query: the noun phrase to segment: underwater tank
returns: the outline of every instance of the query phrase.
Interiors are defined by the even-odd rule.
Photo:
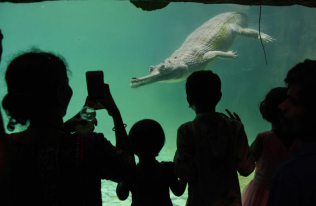
[[[100,70],[104,71],[104,81],[109,84],[113,96],[120,110],[128,133],[133,124],[142,119],[152,119],[162,124],[166,137],[166,142],[157,159],[161,161],[172,161],[176,148],[176,136],[178,127],[185,122],[193,120],[195,114],[190,108],[186,100],[185,87],[185,80],[177,82],[165,83],[157,82],[136,88],[130,86],[131,78],[149,75],[150,66],[159,64],[172,55],[183,43],[189,35],[208,20],[220,14],[227,12],[245,12],[248,17],[248,28],[259,31],[259,6],[223,5],[209,5],[194,3],[171,3],[163,9],[149,12],[138,9],[128,1],[81,1],[77,2],[63,1],[61,2],[45,2],[25,4],[0,3],[0,28],[4,36],[3,44],[4,50],[0,67],[0,96],[1,102],[7,91],[4,76],[6,68],[10,60],[18,54],[33,47],[60,54],[66,59],[72,74],[69,78],[70,85],[73,90],[73,95],[64,120],[66,121],[80,111],[87,95],[85,72],[89,71]],[[238,114],[244,124],[250,146],[258,133],[270,129],[270,124],[262,119],[259,109],[259,104],[271,88],[285,85],[283,81],[288,71],[297,63],[307,59],[316,59],[316,9],[299,6],[276,7],[272,6],[263,6],[261,16],[260,31],[272,37],[275,41],[267,43],[263,42],[264,50],[260,41],[252,38],[240,37],[235,39],[229,49],[239,55],[234,59],[220,59],[206,68],[219,75],[222,81],[222,90],[223,96],[216,109],[220,113],[227,109]],[[104,205],[131,205],[131,194],[126,201],[119,201],[115,194],[116,183],[102,180],[102,198]],[[106,111],[97,111],[98,125],[94,131],[103,133],[108,140],[115,144],[112,119],[108,115]],[[187,191],[180,197],[176,197],[170,192],[174,205],[186,205]],[[241,191],[254,176],[240,177],[240,183]],[[19,127],[14,132],[23,131],[27,127]],[[4,114],[5,127],[8,120]]]

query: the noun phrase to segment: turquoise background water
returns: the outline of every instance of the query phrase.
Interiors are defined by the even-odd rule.
[[[84,103],[87,93],[85,75],[85,71],[103,70],[105,82],[109,84],[113,96],[121,112],[128,131],[135,122],[145,118],[154,119],[162,125],[166,135],[166,143],[158,158],[160,160],[172,160],[176,147],[176,136],[177,128],[185,122],[192,120],[195,116],[194,112],[188,107],[184,88],[185,82],[173,83],[157,83],[134,89],[130,87],[129,82],[132,77],[140,77],[149,74],[149,66],[158,64],[171,55],[183,43],[187,36],[209,19],[223,12],[238,11],[248,12],[249,20],[249,28],[259,30],[259,6],[223,5],[209,5],[193,3],[170,3],[166,8],[151,12],[139,10],[128,1],[82,1],[76,2],[66,1],[64,2],[48,2],[25,4],[0,3],[0,27],[4,36],[3,44],[4,48],[3,58],[0,68],[0,96],[1,102],[7,91],[4,79],[6,66],[15,55],[34,46],[46,51],[52,51],[65,57],[73,74],[69,78],[74,93],[64,120],[68,119],[77,113]],[[258,105],[270,89],[277,86],[285,86],[283,81],[288,70],[297,63],[307,58],[316,59],[316,9],[299,6],[283,7],[273,7],[263,6],[262,10],[261,23],[261,31],[275,38],[276,42],[264,44],[267,55],[268,65],[266,65],[264,55],[260,41],[241,37],[236,39],[230,50],[237,51],[238,58],[233,60],[220,60],[208,68],[219,75],[222,81],[222,98],[216,110],[223,113],[226,108],[238,114],[242,118],[250,145],[258,132],[270,129],[270,125],[261,118]],[[102,132],[113,144],[115,141],[112,120],[105,111],[97,111],[98,126],[95,131]],[[241,185],[242,189],[250,179],[246,179]]]

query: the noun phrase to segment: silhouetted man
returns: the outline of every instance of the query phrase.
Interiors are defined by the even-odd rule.
[[[316,78],[316,61],[306,60],[304,62],[298,64],[289,71],[285,80],[288,85],[288,97],[279,107],[284,112],[284,117],[282,121],[285,131],[292,135],[301,138],[304,145],[302,149],[293,154],[289,160],[279,165],[275,172],[271,182],[269,199],[267,205],[270,206],[293,206],[316,205],[316,124],[316,120],[315,116],[316,112],[315,108]]]

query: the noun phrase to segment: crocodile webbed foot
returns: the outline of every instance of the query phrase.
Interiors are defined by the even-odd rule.
[[[233,58],[234,59],[238,57],[239,56],[235,54],[238,53],[233,51],[229,51],[227,52],[226,53],[227,57],[225,58],[229,57],[227,58]]]
[[[267,42],[272,42],[277,40],[268,35],[261,32],[260,31],[262,41]],[[258,39],[260,39],[260,35],[258,35]]]

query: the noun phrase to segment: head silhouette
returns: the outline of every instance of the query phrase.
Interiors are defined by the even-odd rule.
[[[293,134],[297,135],[301,138],[303,142],[308,143],[316,141],[315,134],[315,126],[316,122],[315,117],[316,113],[315,106],[316,77],[316,60],[305,60],[303,63],[299,63],[290,70],[286,76],[285,81],[288,86],[288,93],[287,91],[288,98],[278,107],[283,111],[284,117],[284,124],[288,131]]]
[[[303,62],[299,63],[290,70],[289,71],[284,81],[286,82],[289,87],[290,83],[292,85],[296,85],[300,87],[300,91],[298,93],[300,101],[310,112],[314,111],[315,105],[315,100],[314,96],[316,89],[316,60],[310,60],[308,59]]]
[[[133,148],[134,153],[141,159],[142,158],[153,158],[158,155],[164,144],[165,140],[165,135],[163,130],[160,124],[157,122],[153,120],[148,119],[144,119],[144,120],[139,121],[133,125],[129,133],[129,137],[131,141]]]
[[[2,105],[7,114],[10,118],[7,128],[12,132],[17,124],[25,125],[29,121],[43,121],[43,117],[49,113],[54,113],[59,112],[65,115],[68,104],[72,95],[72,91],[68,84],[67,69],[65,61],[62,57],[58,57],[54,54],[43,52],[34,49],[31,51],[18,56],[12,60],[7,69],[5,75],[8,91],[7,95],[3,99]]]
[[[270,90],[263,101],[260,104],[260,112],[263,118],[264,119],[269,122],[276,125],[276,126],[280,126],[280,121],[282,114],[282,113],[278,106],[284,101],[286,100],[287,96],[287,88],[283,87],[278,87]]]
[[[205,110],[210,107],[215,107],[220,100],[222,95],[221,90],[221,81],[218,75],[209,70],[201,70],[203,71],[198,71],[194,72],[187,78],[186,87],[187,100],[189,104],[190,108],[193,105],[198,106],[200,109]]]

